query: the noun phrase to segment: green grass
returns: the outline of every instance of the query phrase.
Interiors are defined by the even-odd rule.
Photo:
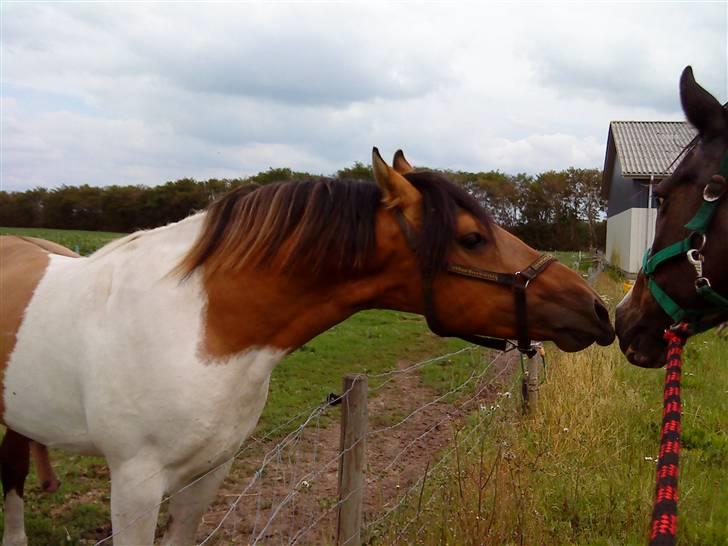
[[[550,254],[554,256],[563,264],[582,273],[588,272],[591,265],[592,265],[590,260],[592,255],[586,251],[582,252],[574,251],[551,251]]]
[[[500,409],[481,411],[457,437],[462,439],[477,426],[470,438],[456,442],[458,457],[449,456],[443,469],[429,478],[422,498],[427,499],[418,512],[416,497],[383,529],[376,530],[381,544],[456,544],[643,545],[646,541],[655,482],[655,461],[659,447],[664,369],[646,370],[628,365],[616,344],[606,348],[596,347],[571,355],[549,348],[549,376],[541,388],[539,410],[532,416],[524,416],[517,397],[500,401]],[[683,448],[681,460],[679,544],[728,546],[728,341],[708,332],[691,340],[686,350],[683,387]],[[618,287],[604,274],[597,289],[616,302]]]
[[[297,350],[276,367],[271,378],[269,399],[255,434],[264,434],[281,422],[323,401],[329,393],[342,393],[342,376],[349,373],[365,373],[371,376],[383,373],[394,368],[398,360],[403,359],[415,362],[432,354],[442,354],[459,345],[429,334],[424,320],[418,316],[399,312],[378,310],[362,312],[337,325]],[[382,379],[370,378],[369,385],[371,389],[381,383]]]
[[[102,246],[113,240],[127,234],[121,233],[81,231],[77,230],[64,230],[40,228],[16,228],[0,227],[0,235],[16,235],[33,237],[50,240],[60,244],[82,255],[86,255],[90,254]]]

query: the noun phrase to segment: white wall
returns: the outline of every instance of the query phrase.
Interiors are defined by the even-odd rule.
[[[656,209],[631,208],[607,219],[606,258],[609,263],[628,273],[636,274],[640,269],[645,249],[650,246],[653,238],[656,215]]]

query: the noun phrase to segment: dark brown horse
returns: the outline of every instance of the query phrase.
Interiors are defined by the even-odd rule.
[[[673,323],[688,322],[693,332],[704,331],[728,319],[728,149],[728,111],[708,92],[695,82],[691,67],[686,67],[680,79],[680,95],[683,109],[688,120],[698,130],[698,134],[672,176],[660,182],[654,191],[659,203],[654,241],[634,286],[617,308],[616,329],[622,350],[632,364],[644,367],[661,367],[666,361],[666,347],[662,332]]]

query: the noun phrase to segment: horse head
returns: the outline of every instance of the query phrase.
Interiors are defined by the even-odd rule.
[[[564,350],[577,351],[595,342],[608,345],[615,338],[607,311],[595,292],[572,270],[540,254],[495,224],[483,207],[470,194],[438,172],[413,170],[400,150],[389,167],[374,148],[373,157],[374,184],[369,182],[322,179],[238,189],[217,201],[207,210],[204,229],[178,270],[187,277],[200,266],[204,271],[204,283],[207,296],[205,335],[202,352],[219,359],[254,346],[272,346],[292,350],[359,310],[371,308],[386,308],[423,314],[435,333],[466,338],[490,347],[504,348],[503,340],[517,338],[523,351],[533,340],[553,340]],[[266,320],[249,320],[251,310],[265,310]],[[474,336],[490,336],[501,341],[496,344]]]
[[[682,106],[687,119],[698,130],[698,135],[673,174],[659,183],[654,191],[658,204],[654,241],[633,287],[616,309],[616,329],[622,350],[632,364],[644,367],[659,367],[665,364],[666,344],[663,340],[663,331],[672,324],[684,321],[690,323],[692,331],[704,330],[728,319],[728,300],[724,296],[728,291],[728,238],[727,172],[728,168],[728,111],[708,92],[695,82],[691,67],[685,67],[680,80],[680,94]]]
[[[441,335],[451,335],[478,342],[481,336],[503,339],[518,339],[520,348],[525,349],[531,340],[552,340],[561,348],[568,351],[579,351],[594,342],[609,345],[614,337],[607,310],[597,295],[578,274],[547,256],[542,255],[494,223],[482,206],[468,193],[436,172],[413,170],[400,150],[395,155],[392,168],[386,164],[375,148],[373,155],[373,173],[382,193],[379,227],[379,255],[388,257],[392,274],[401,276],[403,290],[388,296],[387,306],[413,311],[425,315],[432,330]]]

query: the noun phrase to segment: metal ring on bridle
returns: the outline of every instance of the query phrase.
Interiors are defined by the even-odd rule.
[[[525,279],[525,283],[523,285],[523,289],[527,288],[530,283],[532,279],[523,274],[522,271],[518,271],[513,274],[513,275],[515,279],[521,278]]]
[[[716,201],[722,197],[724,190],[716,193],[710,193],[711,185],[707,183],[703,190],[703,197],[704,201],[708,202],[712,202]]]
[[[686,254],[689,262],[694,265],[698,265],[702,263],[704,259],[703,255],[702,255],[698,249],[689,249]]]
[[[702,288],[707,286],[709,288],[711,287],[711,283],[707,277],[699,276],[695,281],[695,288],[698,289]]]
[[[707,236],[705,233],[693,232],[689,235],[691,250],[696,250],[699,252],[703,250],[707,242]],[[700,242],[697,246],[693,244],[694,236],[700,236]]]

